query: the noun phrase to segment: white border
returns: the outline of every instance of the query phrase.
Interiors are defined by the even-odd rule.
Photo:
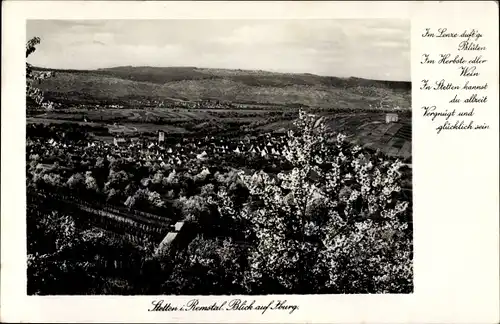
[[[498,174],[498,4],[492,1],[455,2],[165,2],[7,1],[2,3],[2,173],[1,266],[1,320],[9,322],[216,322],[318,322],[429,323],[499,323]],[[490,121],[491,130],[472,135],[452,133],[435,136],[432,127],[419,113],[418,107],[428,101],[444,99],[420,92],[414,87],[413,93],[414,147],[415,293],[410,295],[285,296],[289,303],[301,305],[291,316],[285,312],[268,312],[263,316],[259,312],[147,313],[152,297],[26,297],[25,186],[25,159],[24,152],[25,130],[24,98],[25,27],[27,19],[168,19],[199,18],[242,19],[399,18],[412,20],[412,81],[432,76],[433,71],[416,65],[420,53],[431,46],[418,36],[423,27],[439,27],[480,28],[485,34],[490,72],[485,74],[490,85],[488,105],[483,106],[479,116]],[[162,298],[180,303],[193,297]],[[260,302],[278,297],[259,297]],[[205,296],[204,301],[221,298]]]

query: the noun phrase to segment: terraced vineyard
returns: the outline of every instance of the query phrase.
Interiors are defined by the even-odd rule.
[[[141,242],[146,239],[155,244],[158,245],[170,230],[175,222],[173,219],[145,212],[126,210],[117,206],[92,204],[86,201],[73,197],[51,194],[36,193],[28,195],[28,204],[39,207],[42,205],[50,205],[52,210],[55,205],[57,210],[70,211],[72,215],[81,217],[76,217],[79,225],[85,227],[91,227],[96,226],[102,229],[125,237],[135,242]],[[43,204],[39,201],[43,199]]]
[[[391,156],[396,156],[406,159],[411,157],[412,137],[411,118],[408,116],[399,116],[398,122],[385,123],[385,114],[361,113],[359,114],[341,115],[330,118],[328,126],[332,131],[346,134],[351,142],[374,150],[379,150]]]

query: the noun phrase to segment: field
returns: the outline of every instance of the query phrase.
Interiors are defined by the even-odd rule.
[[[91,126],[104,125],[108,130],[108,134],[98,134],[100,138],[109,141],[114,136],[137,136],[141,134],[148,134],[154,137],[159,130],[167,134],[190,135],[194,136],[210,132],[219,134],[226,132],[238,132],[243,130],[261,132],[284,132],[292,126],[294,113],[285,116],[285,110],[242,110],[159,108],[146,110],[142,109],[124,109],[67,109],[44,113],[27,119],[27,123],[66,123],[85,124]],[[411,157],[411,115],[407,113],[400,113],[398,122],[386,124],[385,119],[385,113],[369,112],[343,113],[326,112],[321,114],[326,117],[328,129],[334,133],[343,132],[351,142],[376,150],[379,149],[387,154],[407,158]]]
[[[170,121],[181,121],[202,120],[223,119],[232,118],[237,120],[263,117],[280,114],[284,111],[282,110],[259,110],[255,109],[245,110],[198,109],[187,109],[155,108],[153,109],[96,109],[92,110],[86,109],[59,109],[56,111],[44,113],[36,116],[38,118],[59,119],[66,120],[83,121],[84,117],[88,121],[106,122],[115,121],[123,121],[143,123],[154,122],[163,119]]]
[[[385,153],[392,156],[398,156],[403,158],[407,158],[411,157],[412,129],[410,116],[399,116],[398,122],[388,123],[385,122],[385,115],[365,113],[340,115],[339,114],[329,120],[329,128],[335,131],[345,133],[351,142],[369,148],[376,150],[380,150]]]
[[[410,108],[410,96],[411,84],[407,82],[394,82],[348,78],[327,77],[308,74],[286,74],[257,71],[178,68],[118,67],[119,68],[85,71],[55,70],[55,76],[41,83],[40,87],[51,100],[78,103],[94,103],[111,102],[129,105],[132,100],[159,100],[170,102],[181,100],[188,101],[206,100],[208,99],[236,103],[277,106],[286,108],[292,106],[318,107],[328,109],[367,109],[370,105],[377,106],[382,103],[390,107]]]
[[[69,123],[92,126],[104,126],[108,131],[98,131],[94,135],[109,142],[114,136],[140,136],[155,137],[159,131],[178,136],[222,135],[239,137],[249,133],[286,132],[295,118],[299,107],[305,108],[316,114],[327,117],[329,130],[334,133],[343,132],[352,142],[393,155],[408,158],[411,154],[411,84],[407,82],[396,82],[348,78],[327,77],[309,74],[288,74],[260,71],[209,69],[186,67],[155,68],[149,67],[118,67],[88,71],[66,70],[51,70],[56,74],[39,85],[49,99],[60,104],[54,111],[30,114],[27,123]],[[390,125],[385,125],[385,113],[393,110],[398,109],[399,121]]]

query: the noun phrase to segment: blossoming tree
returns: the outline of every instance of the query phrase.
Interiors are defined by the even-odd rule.
[[[34,102],[36,106],[50,110],[53,108],[53,103],[49,101],[45,100],[42,91],[35,85],[48,77],[54,76],[52,72],[46,72],[34,71],[32,65],[26,62],[26,92],[28,99]],[[26,47],[26,59],[30,55],[36,51],[36,45],[40,44],[40,37],[34,37],[27,42]]]
[[[256,287],[274,285],[276,292],[317,293],[321,292],[338,293],[411,292],[412,286],[412,235],[408,228],[407,208],[409,202],[400,194],[401,171],[402,163],[382,156],[369,154],[359,147],[348,144],[344,136],[339,134],[333,143],[329,143],[323,119],[301,111],[294,130],[288,132],[285,155],[292,168],[274,176],[261,171],[251,175],[239,174],[250,191],[251,201],[238,210],[224,189],[218,193],[219,212],[222,216],[245,221],[248,240],[252,242],[250,246],[248,279]]]

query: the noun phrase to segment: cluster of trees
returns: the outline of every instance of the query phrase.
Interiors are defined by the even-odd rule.
[[[42,91],[35,85],[47,78],[53,76],[53,72],[49,71],[34,71],[32,65],[26,62],[26,87],[27,103],[27,107],[35,106],[36,107],[41,107],[50,110],[53,108],[53,103],[45,99]],[[26,59],[30,55],[35,52],[37,46],[40,42],[40,37],[34,37],[27,42],[26,47]]]
[[[220,191],[218,203],[221,215],[244,222],[247,239],[250,243],[247,279],[263,293],[270,287],[277,287],[275,293],[299,292],[304,293],[367,293],[382,292],[386,293],[407,292],[412,291],[412,254],[411,215],[407,212],[409,203],[401,193],[401,162],[389,162],[381,156],[370,156],[361,150],[346,143],[340,134],[334,146],[325,145],[324,125],[313,116],[302,113],[296,124],[301,133],[297,135],[290,132],[287,158],[293,165],[292,172],[282,172],[274,176],[261,171],[251,175],[240,175],[249,190],[252,203],[245,203],[238,209],[228,194]]]
[[[326,144],[323,134],[324,125],[312,116],[302,113],[297,123],[299,134],[289,133],[289,150],[287,158],[293,166],[292,170],[274,175],[261,171],[249,174],[241,172],[231,176],[229,183],[239,183],[247,192],[246,196],[225,190],[226,186],[220,186],[216,194],[209,197],[208,204],[217,207],[218,216],[228,228],[230,234],[224,239],[201,237],[193,241],[191,247],[181,253],[190,261],[182,264],[182,269],[199,269],[197,273],[219,273],[219,277],[237,284],[236,288],[228,283],[226,292],[251,294],[288,293],[407,293],[413,290],[412,251],[412,224],[409,206],[411,202],[401,192],[402,171],[404,167],[399,161],[391,161],[380,155],[369,155],[360,148],[348,145],[340,135],[333,146]],[[221,289],[206,283],[198,288],[190,286],[180,293],[218,293]],[[225,260],[232,257],[238,260],[231,265],[225,265]]]
[[[130,173],[120,168],[118,163],[98,158],[92,171],[73,174],[65,182],[51,172],[40,177],[44,181],[76,190],[80,196],[89,191],[101,192],[109,200],[125,200],[125,204],[144,210],[150,205],[162,208],[167,201],[173,201],[171,206],[178,211],[186,222],[196,224],[198,236],[187,248],[162,256],[143,255],[143,261],[148,263],[147,270],[136,270],[154,280],[134,288],[136,282],[147,282],[146,278],[129,280],[130,292],[145,289],[140,293],[201,294],[228,293],[399,293],[412,291],[412,227],[408,196],[402,195],[403,164],[377,154],[370,154],[345,142],[340,134],[333,146],[326,141],[323,120],[302,112],[296,122],[296,132],[288,132],[288,149],[286,158],[293,168],[274,174],[259,170],[212,172],[205,168],[196,173],[155,170],[153,166],[147,166],[137,186],[131,185],[131,178],[142,173],[139,168]],[[101,185],[93,175],[100,168],[104,168],[106,176]]]
[[[96,228],[79,229],[73,217],[42,201],[31,200],[27,211],[28,265],[28,293],[33,294],[235,294],[410,293],[413,289],[413,250],[411,198],[402,192],[402,184],[408,174],[401,162],[378,153],[373,154],[346,142],[344,136],[338,135],[334,144],[328,141],[324,120],[301,110],[292,130],[288,131],[285,157],[289,167],[271,172],[258,168],[229,169],[222,166],[205,165],[195,170],[180,171],[171,166],[161,167],[156,163],[141,163],[130,158],[114,158],[108,155],[73,156],[62,149],[28,142],[27,192],[68,193],[94,201],[102,200],[142,210],[160,210],[169,206],[180,213],[187,224],[192,224],[194,239],[184,248],[174,249],[158,254],[150,241],[137,246]],[[103,266],[102,260],[126,265],[127,271]]]
[[[136,245],[119,237],[95,228],[87,228],[83,230],[77,227],[73,216],[59,211],[42,203],[28,204],[27,213],[27,274],[28,280],[27,290],[29,295],[82,294],[122,294],[133,293],[134,288],[130,283],[134,281],[135,273],[128,274],[116,268],[110,272],[111,266],[122,264],[132,265],[138,274],[146,255],[151,255],[154,247],[150,244]]]
[[[218,185],[227,185],[233,190],[236,186],[228,183],[237,172],[233,169],[219,165],[211,167],[201,166],[195,169],[183,170],[176,170],[173,165],[168,164],[161,166],[156,162],[141,162],[128,158],[105,156],[105,151],[86,157],[75,154],[68,154],[68,148],[43,146],[32,148],[31,141],[27,141],[28,151],[34,151],[27,156],[27,173],[28,189],[62,194],[76,197],[96,203],[105,203],[127,207],[133,209],[159,213],[177,214],[181,213],[185,219],[193,217],[185,213],[184,203],[189,204],[196,197],[205,197],[207,192],[213,192]]]

